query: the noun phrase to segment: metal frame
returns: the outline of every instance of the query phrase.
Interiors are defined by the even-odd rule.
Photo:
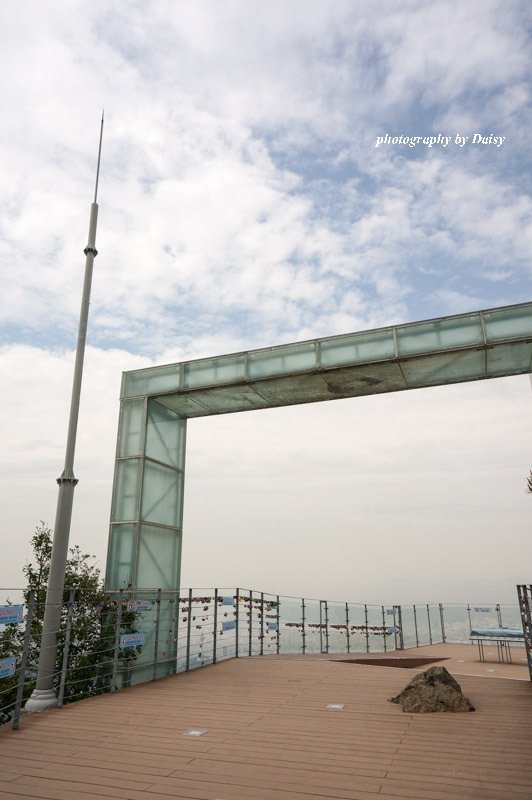
[[[160,588],[174,591],[179,588],[185,463],[186,422],[188,418],[421,388],[532,372],[532,302],[313,340],[124,373],[106,576],[107,590]],[[162,460],[149,450],[148,431],[158,427],[149,409],[167,417],[161,423],[175,426],[176,453],[168,450],[168,460]],[[145,535],[153,544],[153,562],[160,561],[165,570],[152,587],[153,571],[144,574],[139,551]],[[178,490],[166,518],[162,509],[167,496],[164,485],[165,475],[170,486],[173,472]],[[175,541],[174,564],[161,556],[172,537]],[[132,432],[125,429],[137,412],[137,428]],[[121,560],[130,539],[129,562]],[[152,501],[152,509],[144,507],[148,493]],[[155,476],[152,465],[160,467],[161,472]],[[129,474],[125,462],[134,463]],[[133,489],[126,485],[133,475]]]

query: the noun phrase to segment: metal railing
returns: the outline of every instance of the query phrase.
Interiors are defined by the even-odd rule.
[[[280,596],[243,588],[170,590],[125,591],[109,594],[72,589],[65,590],[60,627],[56,633],[58,644],[54,682],[59,706],[87,697],[215,663],[229,658],[289,654],[384,652],[442,642],[467,642],[474,625],[521,625],[519,606],[475,606],[455,604],[376,605]],[[0,725],[9,722],[18,727],[24,702],[30,695],[35,685],[44,610],[44,591],[0,590],[0,684]]]

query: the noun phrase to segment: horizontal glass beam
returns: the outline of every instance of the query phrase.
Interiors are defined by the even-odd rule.
[[[184,418],[319,401],[526,373],[532,370],[532,302],[500,308],[445,317],[395,326],[162,366],[123,373],[122,398],[157,397],[159,403]]]

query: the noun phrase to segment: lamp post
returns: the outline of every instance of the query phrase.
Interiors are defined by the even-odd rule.
[[[36,687],[25,705],[27,711],[33,712],[56,706],[58,701],[53,685],[56,655],[56,637],[60,627],[61,612],[74,492],[75,487],[78,482],[74,475],[74,458],[88,317],[94,258],[98,254],[95,246],[98,210],[97,197],[103,130],[104,117],[102,112],[94,200],[91,205],[88,241],[84,251],[86,257],[84,283],[82,297],[67,439],[64,469],[57,481],[59,487],[49,576],[47,590]]]

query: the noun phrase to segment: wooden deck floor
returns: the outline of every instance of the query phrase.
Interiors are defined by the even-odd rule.
[[[352,800],[473,800],[527,800],[532,797],[532,687],[521,664],[513,676],[459,675],[458,680],[478,710],[468,714],[407,714],[386,699],[400,691],[418,670],[350,664],[319,657],[270,657],[233,660],[39,714],[23,718],[19,732],[5,726],[0,733],[0,799],[49,798],[56,800],[87,800],[95,798],[129,798],[133,800],[164,800],[171,797],[199,800],[313,800],[320,798],[344,798]],[[445,645],[450,662],[467,663],[457,646]],[[183,736],[188,729],[206,730],[203,736]],[[345,705],[342,710],[326,709],[329,704]],[[419,655],[430,655],[429,648],[420,648]],[[471,647],[461,652],[471,658]]]

